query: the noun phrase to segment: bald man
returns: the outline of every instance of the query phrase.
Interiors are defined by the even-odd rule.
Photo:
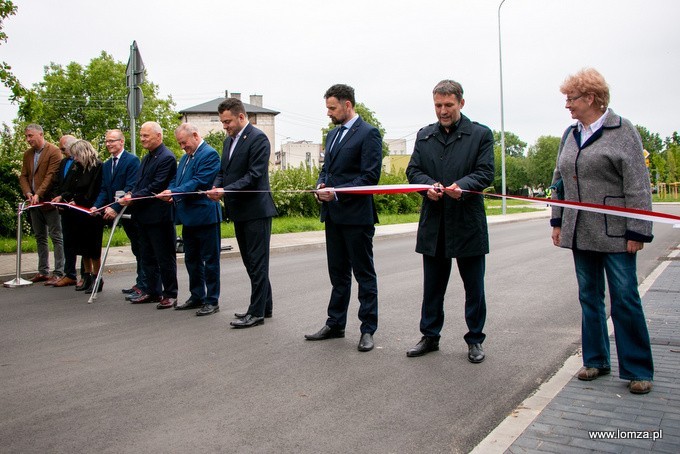
[[[130,200],[139,197],[154,196],[164,191],[175,178],[177,170],[176,156],[163,144],[163,134],[161,126],[155,122],[145,122],[140,129],[140,142],[148,152],[142,160],[135,185],[119,202],[123,206],[131,205],[132,217],[140,226],[140,240],[142,264],[144,279],[142,293],[129,301],[133,304],[160,302],[164,305],[175,305],[178,291],[176,256],[175,250],[176,232],[174,221],[174,206],[156,198],[151,198],[135,201]]]

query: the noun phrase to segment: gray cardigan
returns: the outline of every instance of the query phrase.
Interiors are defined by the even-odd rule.
[[[642,142],[636,129],[630,121],[619,116],[609,109],[602,127],[581,148],[576,138],[579,134],[573,125],[559,149],[556,168],[553,177],[553,184],[561,179],[564,186],[564,196],[566,200],[647,210],[652,210],[650,179],[644,160]],[[652,242],[652,222],[558,207],[552,207],[551,225],[561,227],[561,247],[574,249],[612,253],[626,252],[628,240],[643,242]]]

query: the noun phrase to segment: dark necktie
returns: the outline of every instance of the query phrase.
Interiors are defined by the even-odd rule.
[[[180,180],[182,179],[187,168],[190,162],[193,157],[193,154],[192,154],[190,155],[189,155],[185,162],[184,167],[183,165],[182,171],[180,176]]]
[[[115,174],[115,171],[117,163],[118,157],[113,157],[112,166],[112,175]]]
[[[332,145],[331,149],[331,153],[335,152],[339,149],[339,145],[342,139],[342,136],[344,132],[347,128],[345,126],[341,126],[339,131],[335,138],[334,142]]]

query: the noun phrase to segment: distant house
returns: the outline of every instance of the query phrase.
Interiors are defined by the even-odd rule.
[[[293,142],[282,143],[280,151],[276,153],[276,159],[275,164],[277,169],[285,170],[286,169],[297,168],[303,165],[310,167],[319,167],[323,162],[321,158],[322,149],[322,145],[318,143],[314,143],[310,141],[297,141]]]
[[[180,113],[182,122],[189,122],[197,126],[201,135],[204,136],[212,132],[222,132],[223,128],[219,118],[217,110],[218,106],[226,97],[230,97],[229,91],[225,91],[225,97],[216,98],[198,105],[181,110]],[[270,166],[273,165],[276,159],[274,147],[275,145],[275,117],[280,112],[262,107],[263,99],[262,95],[250,95],[250,103],[243,103],[250,122],[265,133],[269,140],[271,146],[270,155]],[[231,93],[231,97],[241,99],[241,93]]]
[[[389,154],[383,158],[383,171],[390,173],[400,173],[404,172],[410,160],[411,156],[407,151],[407,144],[405,139],[383,139],[388,144]]]

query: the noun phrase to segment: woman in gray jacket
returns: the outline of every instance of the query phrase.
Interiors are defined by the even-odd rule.
[[[553,242],[557,247],[572,248],[582,310],[582,334],[583,366],[577,375],[580,380],[591,380],[610,373],[610,349],[604,300],[606,275],[611,301],[611,314],[614,326],[620,378],[629,381],[630,393],[646,394],[652,389],[653,365],[649,336],[637,287],[636,252],[653,239],[651,222],[566,208],[553,207],[551,220]],[[577,122],[566,130],[560,149],[553,178],[554,185],[561,181],[564,189],[563,196],[566,200],[638,209],[651,210],[651,189],[640,137],[632,123],[609,110],[609,88],[601,74],[592,68],[587,68],[566,79],[559,90],[566,96],[566,107]]]

